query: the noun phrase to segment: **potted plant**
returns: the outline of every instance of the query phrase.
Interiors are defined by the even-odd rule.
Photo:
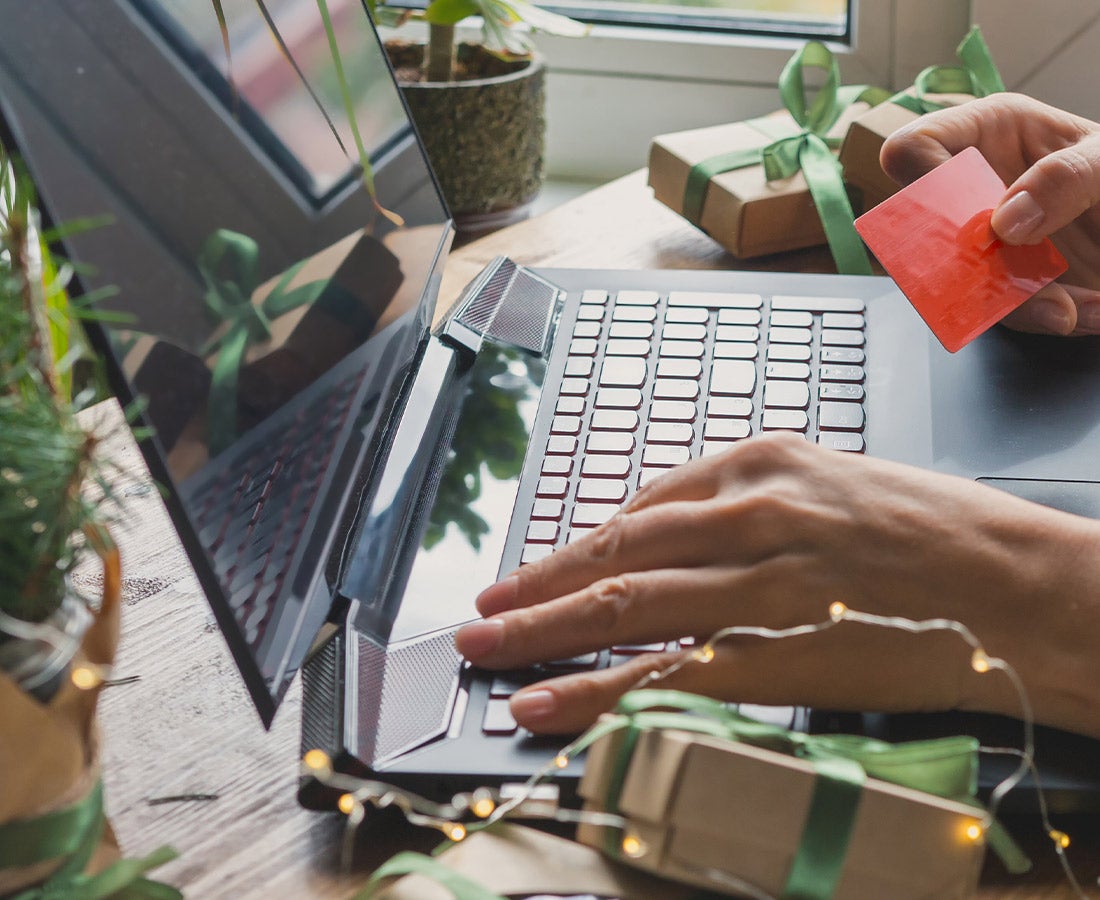
[[[98,395],[96,389],[75,389],[77,363],[88,360],[77,319],[80,310],[67,294],[68,268],[55,262],[39,229],[33,192],[0,149],[0,736],[0,896],[112,896],[147,883],[142,874],[175,855],[167,848],[117,867],[120,854],[105,820],[95,720],[96,703],[114,657],[118,639],[121,584],[119,555],[107,532],[106,511],[112,500],[97,449],[97,436],[85,428],[76,413]],[[84,557],[101,561],[102,595],[94,600],[77,593],[69,575]],[[180,896],[168,887],[157,896]]]
[[[376,0],[367,1],[377,24],[389,28],[415,21],[427,24],[428,36],[426,43],[390,38],[385,47],[413,118],[458,229],[468,233],[497,227],[522,218],[541,189],[545,125],[545,65],[525,33],[516,25],[564,36],[582,36],[588,32],[588,26],[520,0],[430,0],[423,9],[398,9]],[[457,25],[479,16],[483,33],[478,43],[456,41]]]

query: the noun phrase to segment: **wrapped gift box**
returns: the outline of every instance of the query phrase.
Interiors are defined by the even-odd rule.
[[[742,743],[678,730],[654,729],[641,731],[627,764],[617,807],[628,823],[625,830],[589,824],[580,825],[578,839],[655,874],[735,895],[742,891],[782,895],[801,840],[817,777],[813,764],[804,759]],[[984,851],[984,839],[966,831],[982,821],[976,808],[868,777],[863,787],[833,898],[837,900],[900,900],[935,897],[941,900],[971,896],[976,888]],[[590,748],[580,791],[588,810],[600,810],[620,772],[624,730],[602,738]]]
[[[855,201],[862,210],[868,210],[896,192],[901,187],[883,171],[879,159],[883,143],[892,133],[918,119],[921,114],[895,102],[885,102],[863,112],[852,121],[841,146],[839,157],[845,182],[860,193]],[[937,94],[926,98],[942,107],[956,106],[974,99],[972,94]],[[915,91],[911,88],[905,92],[906,96],[915,97]]]
[[[768,182],[762,163],[719,173],[710,180],[699,220],[696,224],[736,257],[747,258],[826,244],[826,237],[803,173],[797,172],[790,177]],[[781,111],[763,118],[662,135],[652,139],[649,156],[649,183],[656,199],[681,215],[685,214],[684,197],[689,175],[694,166],[716,156],[744,149],[763,149],[779,137],[799,134],[800,129],[789,112]],[[842,138],[851,122],[869,106],[858,102],[847,109],[829,132],[829,137]]]

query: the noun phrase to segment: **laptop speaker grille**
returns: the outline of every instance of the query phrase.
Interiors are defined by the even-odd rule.
[[[359,751],[356,755],[374,765],[423,743],[445,732],[450,722],[461,659],[454,646],[454,631],[448,631],[431,638],[401,647],[384,650],[366,639],[359,640]]]
[[[339,693],[338,668],[343,656],[343,636],[338,633],[310,658],[302,668],[302,685],[303,695],[301,729],[301,747],[302,755],[313,749],[323,749],[333,757],[340,751],[340,738],[337,730],[341,721]]]
[[[554,310],[559,292],[557,288],[507,259],[500,258],[491,264],[488,276],[467,301],[455,318],[459,323],[484,336],[536,353],[542,352],[545,347]]]

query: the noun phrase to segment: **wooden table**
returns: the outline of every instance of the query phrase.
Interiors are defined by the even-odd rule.
[[[123,643],[115,674],[139,679],[106,689],[101,702],[108,812],[125,850],[136,856],[168,843],[180,851],[179,859],[154,873],[196,898],[344,898],[361,886],[371,868],[401,846],[425,848],[438,842],[437,834],[418,833],[388,822],[361,836],[352,871],[342,872],[338,859],[343,817],[304,811],[295,801],[301,697],[297,681],[291,689],[269,733],[263,730],[203,597],[182,560],[181,550],[158,500],[139,481],[127,489],[142,507],[137,526],[119,531],[127,577]],[[615,268],[747,268],[679,217],[653,200],[639,171],[537,217],[461,247],[453,255],[444,276],[441,303],[447,303],[487,261],[500,253],[532,265]],[[1074,897],[1038,824],[1026,826],[1027,842],[1037,865],[1033,874],[1017,880],[1002,874],[995,862],[988,864],[981,898]],[[1093,887],[1100,871],[1099,828],[1085,823],[1065,827],[1075,838],[1069,852],[1079,878]],[[827,251],[816,249],[750,264],[754,267],[826,272],[832,267]]]

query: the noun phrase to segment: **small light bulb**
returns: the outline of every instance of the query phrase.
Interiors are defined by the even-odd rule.
[[[462,841],[467,835],[467,829],[462,823],[448,823],[443,829],[444,834],[451,840],[456,843]]]
[[[303,765],[319,778],[323,778],[332,774],[332,763],[330,757],[323,750],[317,749],[312,749],[305,754],[303,758]]]
[[[1070,844],[1070,837],[1064,832],[1056,829],[1052,829],[1048,832],[1050,837],[1059,848],[1066,849]]]
[[[631,858],[638,859],[645,855],[648,849],[645,843],[635,834],[629,833],[623,836],[621,844],[622,852],[627,856]]]
[[[479,795],[475,793],[470,809],[476,817],[483,819],[488,818],[494,811],[496,807],[495,802],[492,797],[486,794]]]
[[[339,797],[337,804],[339,810],[344,814],[350,816],[357,806],[357,801],[353,794],[345,793]]]
[[[691,655],[693,660],[702,663],[708,663],[714,659],[715,653],[713,646],[708,642],[693,650]]]
[[[104,679],[98,667],[90,665],[81,665],[73,669],[70,676],[71,681],[74,686],[80,690],[91,690],[103,684]]]
[[[563,769],[567,767],[569,763],[569,758],[564,754],[558,754],[553,761],[554,766],[559,769]]]
[[[991,665],[989,658],[983,649],[978,648],[973,651],[971,659],[971,666],[974,671],[980,674],[984,674],[990,671]]]
[[[828,611],[830,619],[834,622],[840,622],[845,616],[849,608],[843,602],[837,601],[829,605]]]
[[[980,824],[972,821],[966,828],[964,833],[966,838],[972,842],[978,842],[984,835],[984,830]]]

